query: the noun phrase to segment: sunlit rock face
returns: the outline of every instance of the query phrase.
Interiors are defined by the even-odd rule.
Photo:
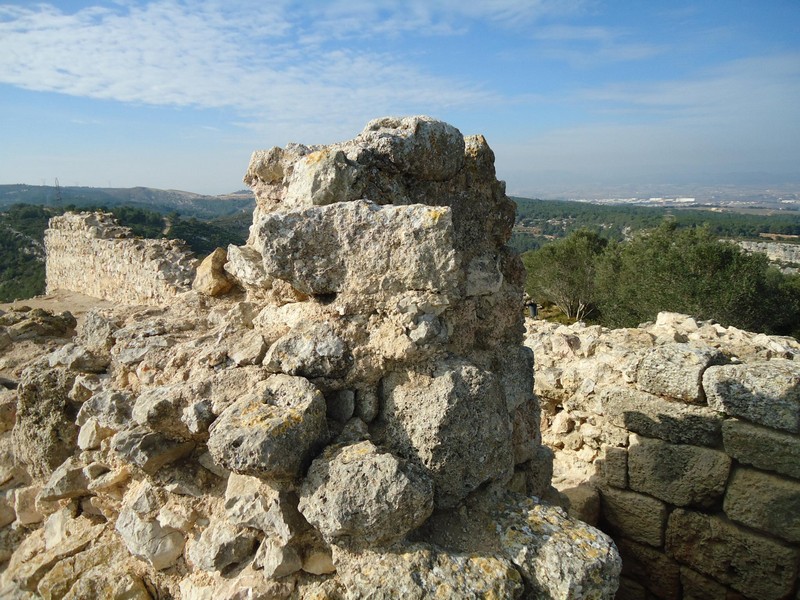
[[[93,577],[114,597],[148,598],[148,594],[186,598],[425,598],[612,598],[617,584],[621,561],[609,537],[534,498],[549,487],[551,467],[540,443],[531,352],[523,346],[522,262],[507,246],[515,209],[495,175],[493,154],[483,136],[464,137],[455,127],[426,117],[376,119],[351,141],[325,146],[292,145],[254,153],[245,177],[258,200],[247,244],[216,253],[202,265],[192,287],[163,301],[152,295],[145,306],[98,310],[83,321],[69,349],[54,356],[59,376],[45,389],[40,366],[25,372],[22,426],[12,428],[25,441],[24,469],[7,473],[6,485],[17,490],[0,507],[3,522],[39,523],[44,533],[11,540],[11,560],[1,580],[9,594],[37,593],[51,571],[70,560],[71,586],[80,591]],[[60,527],[79,519],[95,526],[82,546],[50,551]],[[109,537],[119,552],[99,578],[91,553]],[[34,418],[52,406],[61,417],[46,420],[46,435],[38,435]],[[16,497],[33,499],[24,511]],[[107,237],[99,225],[94,238]]]

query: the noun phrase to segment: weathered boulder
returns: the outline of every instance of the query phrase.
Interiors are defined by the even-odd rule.
[[[423,523],[433,511],[433,486],[426,472],[415,464],[402,461],[389,453],[382,452],[371,442],[365,441],[341,448],[333,447],[313,462],[300,489],[299,510],[308,521],[319,530],[329,543],[361,545],[390,545]]]
[[[297,509],[297,496],[294,492],[278,490],[256,477],[231,473],[228,478],[225,494],[225,506],[226,518],[231,524],[256,529],[281,540],[286,543],[309,526]]]
[[[703,384],[711,407],[730,416],[738,417],[773,428],[800,434],[800,362],[787,360],[772,360],[742,364],[711,367],[704,373]]]
[[[196,290],[209,296],[219,296],[229,292],[235,283],[223,268],[227,260],[227,251],[222,248],[217,248],[210,254],[198,265],[192,287]]]
[[[138,425],[132,429],[120,431],[111,438],[111,448],[125,461],[137,466],[150,475],[154,474],[165,465],[175,461],[189,454],[195,447],[195,442],[171,439],[160,433],[151,431]]]
[[[637,384],[642,390],[661,396],[667,396],[693,404],[705,404],[705,395],[702,384],[703,373],[709,366],[726,362],[725,356],[717,349],[681,343],[676,343],[656,347],[646,353],[639,363],[637,373]]]
[[[393,450],[424,465],[434,483],[434,491],[437,508],[453,506],[483,484],[491,481],[508,482],[513,472],[513,453],[510,420],[498,381],[494,375],[467,363],[450,361],[442,364],[430,375],[422,373],[391,373],[382,381],[383,399],[382,418],[386,427],[386,443]]]
[[[71,455],[76,444],[78,431],[74,421],[79,408],[69,399],[68,394],[75,380],[75,374],[63,368],[50,368],[45,364],[40,363],[28,369],[23,373],[17,393],[16,423],[13,430],[16,458],[26,465],[31,475],[35,477],[43,477],[48,476]]]
[[[206,571],[220,571],[229,566],[239,563],[253,555],[256,538],[255,533],[246,529],[234,527],[228,524],[223,520],[216,520],[209,525],[189,548],[187,554],[188,560],[197,567]]]
[[[260,391],[241,398],[225,410],[211,426],[208,447],[213,459],[228,469],[240,474],[260,477],[274,481],[291,481],[300,475],[320,446],[326,442],[328,437],[325,400],[320,391],[305,378],[283,375],[275,375],[267,380]]]
[[[263,360],[264,368],[272,373],[284,373],[313,379],[342,377],[352,364],[352,354],[346,342],[326,323],[319,323],[308,326],[301,326],[291,330],[273,343]]]
[[[631,489],[648,494],[677,506],[697,505],[708,506],[718,499],[724,492],[730,469],[731,459],[722,451],[688,445],[670,444],[661,440],[646,438],[632,435],[628,458],[628,476]]]

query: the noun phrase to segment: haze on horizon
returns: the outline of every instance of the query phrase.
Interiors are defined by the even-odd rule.
[[[279,0],[267,3],[254,0],[70,0],[36,3],[0,1],[0,129],[2,133],[1,183],[53,184],[110,187],[146,186],[218,195],[239,189],[251,151],[292,142],[327,143],[354,137],[372,117],[425,113],[452,123],[465,134],[483,133],[495,152],[498,175],[513,195],[554,197],[567,190],[727,184],[800,187],[800,4],[796,0],[651,2],[587,0],[488,0],[479,4],[450,0]]]

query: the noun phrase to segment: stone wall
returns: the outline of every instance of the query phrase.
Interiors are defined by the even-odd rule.
[[[528,319],[527,345],[534,349],[536,360],[536,389],[543,406],[543,440],[555,453],[552,497],[612,534],[623,558],[623,577],[617,598],[630,600],[695,598],[764,600],[797,597],[800,556],[800,345],[795,339],[753,334],[671,313],[661,313],[656,323],[633,329],[609,330],[596,326],[561,326]]]
[[[69,290],[123,304],[159,305],[167,303],[179,293],[189,290],[195,275],[195,259],[182,241],[161,239],[136,239],[128,228],[120,227],[110,213],[68,213],[51,219],[45,235],[47,292],[51,293],[58,289]]]
[[[48,354],[21,371],[16,388],[0,395],[0,460],[19,469],[0,469],[0,552],[0,597],[240,599],[473,598],[610,599],[617,590],[621,561],[610,536],[537,499],[550,486],[551,462],[539,436],[539,404],[533,393],[532,352],[523,346],[522,285],[525,276],[519,257],[507,247],[515,210],[495,172],[492,152],[483,136],[464,136],[453,126],[425,117],[375,119],[353,140],[325,147],[288,146],[254,153],[245,180],[256,192],[257,207],[248,244],[213,253],[201,265],[192,290],[159,307],[117,307],[88,314],[72,340],[48,341]],[[16,315],[7,321],[18,331],[28,316]]]

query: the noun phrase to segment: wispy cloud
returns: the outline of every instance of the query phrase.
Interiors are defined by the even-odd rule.
[[[302,23],[295,22],[297,7],[289,11],[287,2],[264,3],[247,0],[230,3],[215,0],[193,3],[167,0],[155,0],[146,4],[122,3],[116,7],[92,7],[68,14],[46,3],[32,7],[0,6],[0,81],[27,89],[143,104],[235,109],[245,121],[335,121],[355,113],[390,113],[402,107],[436,108],[484,104],[495,99],[494,94],[470,83],[436,75],[391,55],[340,45],[337,50],[313,51],[314,45],[355,28],[380,34],[380,27],[372,28],[370,24],[381,23],[385,33],[408,27],[444,28],[423,2],[410,3],[409,12],[402,10],[405,3],[389,2],[382,8],[372,3],[310,3]]]

